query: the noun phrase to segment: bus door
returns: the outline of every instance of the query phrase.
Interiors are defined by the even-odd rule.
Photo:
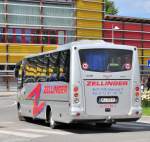
[[[81,49],[79,52],[80,58],[83,77],[84,87],[84,93],[86,105],[86,113],[89,115],[119,115],[128,114],[130,110],[131,104],[132,92],[130,91],[131,89],[132,81],[131,83],[132,65],[132,58],[133,54],[132,50],[110,49]]]

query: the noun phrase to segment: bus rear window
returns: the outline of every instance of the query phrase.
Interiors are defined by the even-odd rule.
[[[118,72],[122,71],[131,70],[132,68],[132,58],[133,52],[131,50],[115,49],[80,49],[79,52],[81,64],[82,69],[84,70],[98,72]]]

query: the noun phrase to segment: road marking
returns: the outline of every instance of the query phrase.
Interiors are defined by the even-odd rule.
[[[8,121],[9,122],[0,122],[0,124],[12,124],[16,122],[12,122]]]
[[[16,105],[17,103],[15,100],[13,103],[7,106],[1,107],[0,109],[3,109],[12,107]]]
[[[7,107],[11,107],[16,105],[18,103],[15,101],[14,100],[13,104],[6,106]]]
[[[29,138],[37,138],[46,136],[47,135],[35,134],[28,133],[13,131],[15,130],[11,131],[5,130],[0,130],[0,134],[4,134],[9,135],[17,136]]]
[[[56,130],[54,131],[48,130],[34,129],[20,129],[18,130],[29,132],[39,133],[50,134],[64,135],[72,134],[71,133],[62,131],[58,131]]]

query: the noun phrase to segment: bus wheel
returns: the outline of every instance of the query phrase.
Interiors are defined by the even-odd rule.
[[[24,121],[26,119],[24,117],[19,114],[21,113],[18,113],[18,117],[20,121]]]
[[[51,128],[54,129],[57,127],[57,123],[54,119],[53,121],[52,114],[52,112],[50,111],[49,121],[50,125]]]
[[[19,103],[18,105],[18,118],[20,121],[24,121],[25,119],[21,114],[21,109]]]
[[[100,128],[111,128],[112,124],[113,123],[96,123],[96,126]]]

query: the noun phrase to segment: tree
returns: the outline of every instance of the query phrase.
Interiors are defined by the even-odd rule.
[[[114,2],[110,0],[105,0],[105,4],[106,14],[115,15],[118,13],[118,8],[116,8]]]

